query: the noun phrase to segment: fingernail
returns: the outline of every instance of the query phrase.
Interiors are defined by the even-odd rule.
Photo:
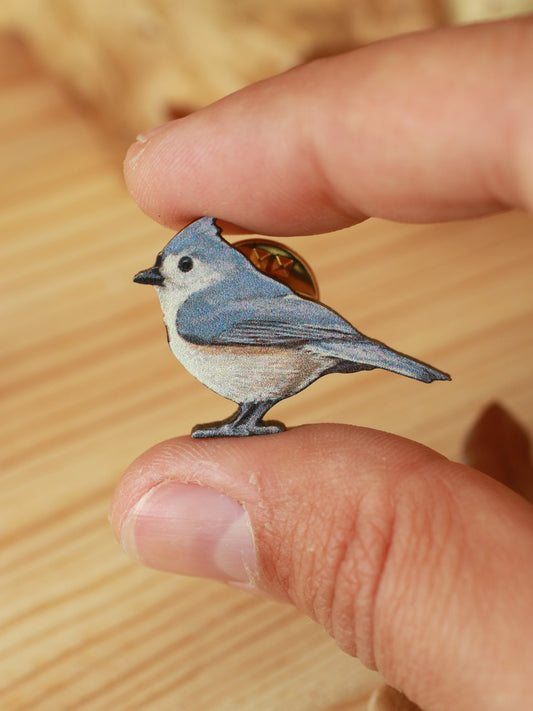
[[[148,130],[137,135],[136,140],[138,142],[143,143],[147,142],[150,138],[158,133],[175,121],[169,121],[157,126],[152,128]]]
[[[146,149],[149,139],[166,128],[170,124],[174,121],[170,121],[160,125],[138,135],[135,142],[130,145],[127,152],[124,163],[131,168],[135,168],[138,160]]]
[[[165,482],[155,487],[145,494],[129,513],[121,529],[121,545],[129,556],[152,568],[184,575],[203,577],[236,583],[252,583],[256,562],[252,531],[248,514],[238,502],[209,487],[173,482]]]

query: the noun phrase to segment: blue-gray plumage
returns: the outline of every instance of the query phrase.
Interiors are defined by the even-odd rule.
[[[192,223],[174,237],[158,256],[154,267],[135,275],[134,282],[154,285],[159,297],[172,351],[188,370],[209,388],[240,405],[237,413],[227,420],[193,428],[192,437],[239,436],[280,432],[285,426],[276,422],[263,422],[262,418],[275,403],[300,391],[324,374],[338,372],[346,373],[382,368],[425,382],[450,379],[448,375],[364,336],[336,313],[320,303],[300,297],[288,287],[260,272],[243,255],[224,240],[214,218],[204,217]]]

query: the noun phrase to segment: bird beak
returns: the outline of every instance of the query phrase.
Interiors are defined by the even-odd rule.
[[[152,285],[155,286],[160,286],[160,287],[164,285],[164,276],[160,272],[158,266],[154,265],[154,266],[146,270],[140,272],[135,275],[133,279],[135,283]]]

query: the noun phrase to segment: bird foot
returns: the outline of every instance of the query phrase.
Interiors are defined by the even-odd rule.
[[[194,438],[229,437],[243,437],[255,435],[261,435],[274,434],[285,431],[285,425],[277,421],[270,421],[255,423],[247,423],[239,424],[232,422],[223,421],[194,426],[191,435]]]

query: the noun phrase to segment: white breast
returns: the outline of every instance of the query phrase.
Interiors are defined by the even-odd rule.
[[[186,341],[175,332],[170,335],[170,346],[174,354],[191,374],[211,389],[223,396],[238,403],[277,400],[293,395],[315,380],[330,364],[328,359],[303,349],[265,348],[254,346],[197,346]]]

